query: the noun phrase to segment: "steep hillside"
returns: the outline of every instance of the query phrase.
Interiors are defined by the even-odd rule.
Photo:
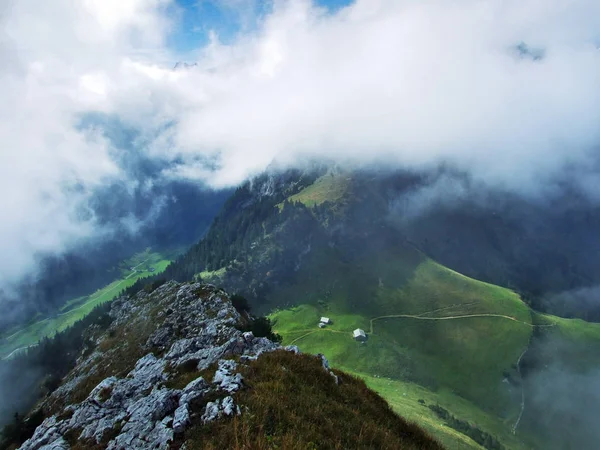
[[[581,288],[595,288],[600,282],[600,272],[596,269],[600,263],[600,211],[595,202],[576,188],[565,185],[542,196],[521,196],[511,192],[486,188],[461,174],[442,170],[425,174],[408,188],[398,191],[390,201],[390,219],[394,226],[435,260],[464,274],[518,290],[538,309],[564,317],[576,317],[600,323],[600,304],[596,290],[589,291],[588,295],[570,296],[569,291]],[[555,295],[563,292],[568,295]]]
[[[515,292],[464,276],[431,260],[404,235],[390,216],[390,206],[397,194],[416,181],[408,176],[383,176],[379,173],[348,173],[329,171],[309,175],[299,172],[263,177],[238,189],[218,218],[205,239],[169,269],[171,276],[183,279],[193,277],[205,279],[247,296],[255,308],[271,315],[286,344],[294,344],[310,353],[325,352],[335,365],[360,375],[390,401],[397,410],[416,419],[451,448],[482,445],[488,448],[542,448],[552,441],[552,431],[522,418],[538,415],[541,409],[524,407],[531,383],[523,381],[525,365],[556,323],[541,319]],[[367,344],[358,344],[351,338],[354,328],[363,328],[368,336]],[[421,392],[420,396],[404,403],[396,391]],[[589,352],[580,356],[594,367],[600,360]],[[317,327],[320,316],[330,317],[334,323],[323,328]],[[599,345],[596,333],[584,337],[589,346]]]
[[[529,311],[516,295],[503,289],[463,277],[430,261],[420,264],[413,278],[401,289],[394,291],[379,286],[370,311],[342,309],[333,303],[300,306],[278,311],[272,315],[274,327],[284,338],[284,343],[297,345],[304,351],[326,353],[334,365],[360,374],[369,384],[391,402],[399,413],[410,417],[429,429],[450,448],[461,448],[451,430],[428,408],[417,401],[425,399],[427,405],[439,404],[502,441],[507,448],[525,448],[512,436],[511,427],[517,420],[520,410],[520,377],[515,364],[527,346],[533,330]],[[357,328],[367,330],[368,340],[364,345],[352,340],[352,331]],[[329,317],[333,323],[325,328],[316,327],[321,316]],[[415,393],[407,398],[406,392]]]
[[[27,439],[20,448],[26,450],[84,448],[130,449],[223,448],[374,448],[439,449],[443,448],[418,427],[408,423],[394,414],[386,402],[357,378],[337,370],[331,370],[325,357],[300,354],[296,347],[282,347],[265,337],[259,337],[261,328],[246,312],[236,310],[230,298],[224,291],[207,284],[169,282],[114,301],[110,313],[113,321],[106,332],[94,327],[87,331],[87,348],[59,388],[41,401],[24,426],[34,433],[26,437],[18,429],[12,434],[16,441],[4,443],[9,448],[15,448],[19,438]],[[40,425],[32,427],[32,421]]]

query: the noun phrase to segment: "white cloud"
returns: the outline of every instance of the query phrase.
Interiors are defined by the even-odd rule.
[[[172,162],[182,160],[185,164],[165,170],[165,176],[200,179],[214,186],[233,185],[264,169],[275,158],[294,165],[316,156],[361,163],[381,162],[419,168],[446,162],[472,173],[474,179],[535,191],[568,168],[571,173],[583,173],[587,189],[597,185],[597,173],[590,169],[595,161],[600,135],[600,54],[597,49],[600,26],[600,4],[592,0],[491,0],[484,2],[469,0],[361,0],[333,15],[305,1],[276,1],[272,11],[230,45],[222,45],[214,35],[208,47],[197,50],[198,66],[186,71],[171,72],[171,54],[164,39],[173,25],[167,0],[58,0],[46,1],[22,0],[12,3],[2,22],[0,85],[0,143],[0,186],[5,194],[0,203],[5,218],[0,225],[0,251],[23,261],[0,264],[0,282],[24,273],[38,251],[61,251],[76,240],[93,234],[93,217],[80,216],[90,192],[111,179],[124,177],[111,158],[115,151],[98,133],[77,131],[77,115],[94,110],[116,115],[127,124],[138,128],[147,142],[147,155]],[[515,47],[521,42],[544,51],[544,59],[520,58]],[[207,170],[206,161],[219,168]]]
[[[364,162],[380,159],[417,167],[447,161],[494,182],[533,189],[560,173],[565,165],[587,165],[599,141],[600,97],[600,55],[595,46],[600,5],[588,0],[569,2],[527,0],[518,2],[426,1],[361,1],[333,16],[302,1],[276,3],[273,14],[267,16],[258,32],[226,47],[215,41],[200,54],[200,66],[178,80],[152,86],[152,91],[168,97],[178,124],[165,154],[221,156],[222,170],[208,175],[214,185],[233,184],[263,169],[274,157],[295,161],[318,155]],[[545,57],[539,61],[519,57],[515,46],[524,41],[532,48],[543,48]],[[180,172],[193,173],[189,166]],[[208,176],[203,169],[198,176]]]
[[[88,202],[95,189],[123,176],[111,157],[111,147],[99,132],[78,130],[77,125],[81,113],[105,108],[119,80],[115,78],[124,59],[138,48],[161,45],[168,22],[162,14],[163,1],[100,0],[79,2],[60,0],[45,2],[21,0],[7,3],[2,16],[0,42],[0,95],[0,188],[4,194],[0,198],[0,251],[4,257],[0,259],[0,283],[4,290],[10,289],[10,283],[31,272],[39,255],[61,253],[77,243],[103,232],[96,224]]]

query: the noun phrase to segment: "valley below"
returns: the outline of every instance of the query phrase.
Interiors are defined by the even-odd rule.
[[[96,307],[110,301],[125,289],[131,286],[139,279],[155,274],[162,273],[171,261],[169,252],[162,254],[149,248],[144,251],[136,254],[119,264],[120,278],[101,288],[89,295],[70,299],[51,316],[39,320],[33,319],[32,323],[13,328],[0,337],[0,359],[8,359],[36,345],[40,340],[54,336],[58,332],[63,331],[86,316]]]

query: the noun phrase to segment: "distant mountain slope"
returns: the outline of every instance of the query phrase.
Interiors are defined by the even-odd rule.
[[[153,273],[160,274],[171,261],[173,255],[154,252],[149,248],[142,252],[138,253],[120,263],[117,272],[119,278],[88,295],[70,299],[58,311],[48,316],[22,326],[14,328],[0,335],[0,359],[9,359],[29,348],[36,346],[41,340],[54,336],[58,332],[65,330],[79,320],[85,317],[99,305],[110,301],[119,295],[121,291],[134,284],[137,279],[145,277]]]
[[[241,187],[227,203],[204,240],[167,270],[175,279],[202,278],[242,293],[263,313],[279,310],[272,317],[287,343],[294,343],[310,352],[324,352],[338,366],[372,377],[384,377],[397,382],[418,383],[438,399],[442,392],[449,392],[471,405],[462,420],[480,420],[486,437],[500,439],[507,448],[529,447],[544,433],[543,442],[552,442],[553,432],[528,419],[541,410],[523,408],[523,398],[521,365],[534,358],[547,329],[561,326],[543,320],[512,291],[466,277],[433,261],[418,248],[390,214],[390,206],[400,193],[405,192],[419,182],[418,177],[405,174],[396,175],[377,172],[346,173],[332,170],[311,173],[292,172],[281,175],[268,174]],[[600,363],[600,357],[587,349],[568,364],[577,368],[580,361],[589,361],[583,372]],[[354,328],[363,328],[369,336],[368,344],[357,346],[350,336]],[[316,326],[321,314],[333,318],[334,324],[322,330]],[[600,343],[595,332],[584,337],[588,349]],[[445,404],[451,414],[456,414],[453,400]],[[512,429],[516,427],[520,433],[514,438]],[[449,435],[442,426],[440,436]]]
[[[586,295],[571,296],[568,292],[584,287],[596,288],[600,283],[600,272],[596,269],[600,264],[600,211],[595,201],[567,186],[560,186],[538,198],[523,197],[511,192],[495,191],[478,186],[461,176],[442,174],[424,176],[409,188],[397,193],[390,201],[390,221],[398,230],[436,261],[470,276],[517,290],[539,310],[565,317],[576,317],[600,323],[600,290],[590,289]]]
[[[600,272],[594,269],[600,264],[600,210],[584,197],[566,189],[549,200],[529,200],[510,193],[480,189],[459,174],[440,172],[415,173],[383,171],[364,171],[343,174],[322,169],[311,171],[266,174],[240,187],[230,199],[213,227],[213,235],[194,247],[184,262],[172,268],[172,273],[186,279],[200,272],[219,270],[249,252],[248,246],[260,238],[256,228],[260,222],[266,225],[282,223],[269,213],[274,203],[281,209],[284,200],[316,209],[322,217],[351,202],[349,223],[367,219],[393,230],[438,262],[472,277],[515,289],[538,310],[566,317],[578,317],[590,321],[600,321],[600,308],[595,287],[600,284]],[[568,291],[588,287],[586,296],[576,290],[573,297]]]
[[[4,305],[3,314],[0,318],[0,334],[13,327],[22,325],[38,315],[38,321],[57,313],[60,307],[71,298],[88,295],[121,277],[119,263],[150,246],[162,252],[179,247],[187,248],[191,243],[197,241],[206,232],[215,216],[231,193],[227,191],[218,192],[205,190],[190,184],[173,182],[166,186],[153,186],[151,190],[131,198],[116,190],[100,196],[92,206],[98,217],[98,228],[105,226],[112,233],[106,233],[101,240],[95,240],[59,256],[40,256],[39,271],[12,288],[5,291],[6,286],[0,286],[0,303]],[[135,228],[134,232],[120,224],[119,219]]]

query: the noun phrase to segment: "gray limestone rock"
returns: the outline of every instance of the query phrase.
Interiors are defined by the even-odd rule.
[[[334,374],[325,355],[321,354],[316,355],[321,358],[322,366],[324,370],[332,376],[336,384],[339,384],[339,380],[338,376]]]
[[[241,414],[240,408],[235,404],[234,400],[230,395],[222,399],[218,399],[214,402],[209,402],[206,406],[205,411],[201,419],[204,424],[209,423],[213,421],[217,420],[225,416],[232,416],[235,414]]]
[[[231,396],[227,396],[229,397],[224,398],[221,405],[223,413],[228,416],[231,416],[235,414],[239,415],[241,412],[238,406],[235,405],[234,400]]]
[[[174,414],[173,425],[173,429],[175,433],[182,433],[189,424],[190,422],[190,415],[189,410],[187,404],[183,404],[176,409]]]
[[[66,382],[43,402],[65,405],[61,414],[46,419],[35,431],[32,437],[20,447],[25,450],[64,450],[69,448],[68,440],[74,435],[98,443],[106,441],[106,436],[116,436],[106,445],[109,450],[132,449],[168,449],[176,434],[184,432],[190,425],[196,412],[204,423],[241,413],[231,394],[243,388],[243,379],[235,362],[226,357],[240,354],[240,361],[255,359],[261,353],[276,350],[279,346],[265,338],[257,338],[250,332],[243,333],[235,328],[241,317],[231,303],[226,293],[209,285],[168,282],[151,293],[141,291],[133,297],[122,297],[112,303],[110,316],[114,319],[109,331],[119,331],[126,337],[151,327],[139,348],[146,351],[158,348],[167,351],[162,357],[149,353],[139,359],[124,378],[122,373],[107,377],[95,386],[84,401],[77,403],[70,402],[71,395],[91,376],[101,373],[107,368],[105,358],[110,357],[114,349],[100,351],[98,346],[91,355],[81,357],[76,367],[66,378]],[[212,383],[199,376],[182,390],[170,389],[164,386],[180,366],[191,361],[197,362],[197,369],[202,370],[213,364],[219,363]],[[97,336],[100,330],[94,329],[88,333],[98,342],[111,342],[107,334]],[[217,399],[204,405],[202,398],[216,393]]]
[[[148,339],[146,343],[146,348],[157,347],[161,348],[167,346],[169,342],[172,331],[169,326],[164,328],[161,328],[155,331]]]
[[[20,447],[23,450],[30,450],[49,449],[53,446],[60,445],[64,440],[57,428],[58,421],[55,415],[42,422],[35,431],[33,436]]]
[[[238,365],[232,360],[219,360],[218,367],[213,379],[213,384],[217,385],[221,389],[231,393],[235,392],[242,387],[243,379],[242,375],[234,372]]]
[[[219,399],[214,402],[207,403],[205,411],[201,419],[203,423],[209,423],[219,418],[220,414],[220,401]]]
[[[39,449],[41,450],[69,450],[70,448],[69,444],[61,437],[60,438],[56,440],[50,444],[44,445],[44,446]]]
[[[179,402],[179,406],[185,405],[194,400],[204,395],[210,388],[207,382],[201,376],[195,380],[191,382],[183,389]]]
[[[292,345],[284,347],[284,350],[292,352],[296,354],[300,354],[301,353],[298,347],[294,345]]]

